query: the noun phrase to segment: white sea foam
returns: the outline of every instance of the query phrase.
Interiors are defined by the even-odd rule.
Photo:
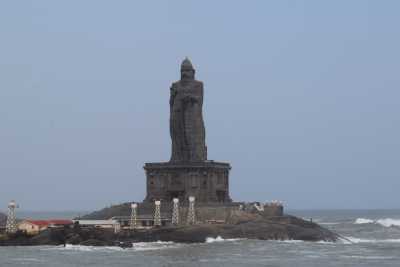
[[[13,260],[13,261],[28,262],[42,262],[42,260],[35,258],[15,258],[11,260]]]
[[[341,239],[341,241],[345,244],[349,244],[368,243],[400,243],[400,239],[366,239],[353,237],[349,236],[350,237],[345,237],[345,239]]]
[[[400,219],[396,219],[388,218],[375,220],[363,218],[357,218],[354,224],[378,224],[385,227],[400,226]]]
[[[160,250],[170,248],[177,248],[182,246],[182,244],[175,243],[173,242],[168,242],[159,241],[155,242],[143,242],[133,243],[133,250],[138,251],[143,251]]]
[[[218,236],[215,238],[211,237],[207,237],[206,239],[206,243],[224,242],[227,241],[236,241],[241,239],[225,239],[220,236]]]
[[[93,251],[122,251],[123,249],[119,247],[109,246],[90,246],[76,245],[66,244],[66,246],[59,246],[56,248],[60,249],[76,251],[90,252]]]
[[[290,244],[305,243],[312,244],[310,243],[317,244],[335,244],[335,242],[331,241],[322,241],[310,242],[302,240],[286,239],[288,240],[269,240],[272,242],[288,243]]]
[[[123,248],[116,246],[92,246],[74,245],[68,244],[64,247],[65,246],[58,246],[54,247],[48,246],[42,248],[42,250],[64,250],[71,251],[90,252],[94,252],[98,251],[107,252],[123,251],[127,250],[142,251],[158,250],[170,248],[174,248],[182,246],[182,244],[178,244],[173,242],[166,242],[158,241],[156,242],[144,242],[132,243],[132,248]]]
[[[122,250],[122,248],[118,247],[109,247],[103,246],[99,247],[93,246],[88,246],[78,245],[66,244],[66,246],[60,245],[62,246],[45,246],[40,249],[43,250],[58,250],[77,251],[88,252],[97,251],[116,250]]]
[[[303,243],[306,241],[300,240],[294,240],[291,239],[287,240],[272,240],[276,242],[289,243]]]
[[[386,227],[396,226],[400,226],[400,219],[395,219],[387,218],[385,219],[380,219],[376,221],[376,223]]]
[[[340,257],[347,258],[363,259],[370,260],[386,260],[393,259],[393,257],[381,256],[376,256],[360,255],[343,255]]]
[[[338,225],[342,223],[340,222],[321,222],[317,224],[324,225]]]
[[[370,224],[374,223],[374,221],[370,219],[362,218],[357,218],[355,222],[353,223],[356,224]]]
[[[332,245],[337,244],[335,242],[331,241],[318,241],[314,243],[321,244],[325,244]]]

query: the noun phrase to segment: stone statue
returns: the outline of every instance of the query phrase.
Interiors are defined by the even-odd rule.
[[[195,198],[196,203],[227,203],[232,202],[229,193],[229,174],[231,167],[229,163],[207,160],[207,149],[205,141],[205,130],[202,113],[203,99],[203,83],[195,80],[195,71],[190,61],[186,58],[181,65],[181,79],[173,83],[170,89],[170,133],[172,141],[172,154],[169,162],[154,162],[146,163],[144,167],[146,174],[146,195],[145,202],[152,207],[155,200],[172,201],[179,198],[179,203],[188,206],[188,198]]]
[[[205,130],[202,113],[203,97],[203,83],[199,81],[195,80],[195,71],[189,59],[185,58],[181,65],[181,80],[173,83],[170,89],[171,93],[170,98],[170,133],[172,141],[172,149],[171,162],[194,162],[205,161],[207,158],[207,150],[205,142]]]

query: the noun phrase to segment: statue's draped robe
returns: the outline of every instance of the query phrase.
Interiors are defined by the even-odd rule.
[[[173,83],[171,87],[170,108],[170,131],[172,142],[172,150],[171,161],[203,161],[207,159],[207,152],[205,142],[205,130],[202,113],[203,97],[203,83],[192,79],[191,81],[180,81]]]

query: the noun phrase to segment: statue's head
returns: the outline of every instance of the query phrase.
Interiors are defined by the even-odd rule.
[[[190,80],[194,80],[195,76],[195,70],[192,65],[192,64],[188,58],[186,57],[183,61],[181,65],[181,80],[185,80],[186,81]]]

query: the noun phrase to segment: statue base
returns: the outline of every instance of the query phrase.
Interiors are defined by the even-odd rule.
[[[205,161],[201,162],[176,162],[154,163],[146,163],[144,167],[146,173],[147,183],[147,195],[144,202],[151,202],[155,200],[170,201],[174,198],[179,198],[181,203],[187,202],[189,196],[194,196],[197,203],[228,203],[232,201],[229,195],[229,172],[231,168],[229,163],[210,161]]]

